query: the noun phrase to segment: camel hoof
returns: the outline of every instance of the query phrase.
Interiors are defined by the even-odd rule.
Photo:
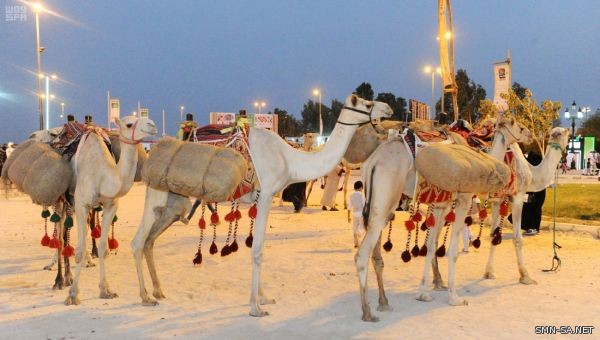
[[[263,305],[274,304],[276,303],[275,299],[261,298],[260,300],[260,304]]]
[[[416,299],[416,300],[424,302],[430,302],[434,299],[427,293],[421,293]]]
[[[483,277],[485,279],[496,279],[496,277],[493,273],[489,272],[486,272]]]
[[[453,306],[466,306],[468,305],[468,301],[466,299],[454,298],[452,299],[450,299],[449,304]]]
[[[362,321],[369,322],[378,322],[379,320],[379,318],[375,316],[369,314],[367,315],[363,315],[362,317]]]
[[[519,282],[522,284],[529,285],[537,285],[537,281],[536,281],[532,279],[528,276],[520,278]]]
[[[249,314],[250,316],[257,317],[261,317],[268,316],[269,314],[267,311],[263,311],[259,309],[260,310],[251,310]]]
[[[80,301],[78,297],[76,296],[71,296],[69,295],[65,301],[65,305],[69,306],[70,305],[79,305],[80,303]]]
[[[161,290],[156,290],[153,292],[153,296],[157,299],[162,300],[160,299],[165,299],[166,297]]]
[[[150,298],[147,298],[143,300],[142,303],[143,306],[155,306],[159,305],[159,302],[155,300]]]
[[[51,271],[53,269],[53,265],[47,265],[43,267],[43,270]]]
[[[99,296],[102,299],[110,299],[117,298],[118,296],[118,294],[107,290],[108,291],[101,292]]]
[[[381,312],[385,312],[390,311],[393,309],[388,305],[390,304],[379,304],[377,308],[377,311]]]

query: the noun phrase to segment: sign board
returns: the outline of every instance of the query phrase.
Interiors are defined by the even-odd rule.
[[[505,99],[501,98],[501,94],[508,94],[511,84],[511,70],[509,61],[503,61],[505,62],[494,63],[494,97],[493,102],[496,106],[499,112],[503,112],[508,110],[508,105]]]
[[[424,103],[413,99],[409,99],[409,109],[412,114],[412,121],[417,120],[426,120],[428,119],[428,115],[429,109],[428,105]]]
[[[148,118],[149,116],[149,109],[147,108],[140,108],[139,113],[141,118],[142,117]]]
[[[261,128],[265,128],[273,130],[274,122],[274,115],[272,114],[254,114],[253,117],[253,126],[256,127]]]
[[[114,122],[115,120],[120,118],[120,100],[118,99],[110,99],[109,105],[110,111],[110,122]]]
[[[236,118],[234,117],[236,117],[235,113],[214,112],[210,112],[210,124],[231,125],[235,124]]]

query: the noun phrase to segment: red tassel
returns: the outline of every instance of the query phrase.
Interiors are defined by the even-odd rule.
[[[454,211],[450,211],[445,217],[445,222],[450,223],[451,223],[455,222],[456,216]]]
[[[213,212],[215,213],[212,213],[210,218],[212,226],[213,225],[219,224],[219,217],[217,212]]]
[[[423,218],[422,214],[418,211],[413,215],[412,220],[416,222],[420,222]]]
[[[234,214],[235,216],[235,220],[240,220],[242,217],[242,215],[239,209],[237,209]]]
[[[101,237],[101,226],[99,225],[97,225],[92,229],[91,234],[92,238],[97,239]]]
[[[471,226],[473,224],[473,220],[472,216],[467,216],[465,219],[465,223],[467,226]]]
[[[226,222],[233,222],[235,219],[235,213],[234,211],[230,211],[232,212],[227,213],[224,218]]]
[[[416,228],[415,222],[412,220],[409,220],[405,221],[405,226],[408,231],[410,231]]]
[[[411,259],[411,255],[409,251],[407,250],[405,250],[401,255],[401,259],[406,263],[410,261]]]
[[[119,246],[119,244],[116,238],[109,238],[108,241],[108,245],[110,250],[114,250],[118,248]]]
[[[74,252],[74,247],[72,245],[68,245],[63,249],[62,254],[65,257],[69,257],[73,256]]]
[[[483,221],[484,220],[487,218],[487,211],[486,209],[483,209],[479,210],[479,219]]]
[[[196,265],[200,265],[202,262],[202,255],[200,251],[198,251],[195,256],[193,260],[193,264]]]
[[[248,216],[252,219],[255,219],[257,215],[257,209],[256,204],[254,204],[249,208],[248,212]]]
[[[426,222],[427,227],[431,228],[435,226],[435,218],[433,214],[431,212],[427,218],[425,224]]]
[[[45,247],[49,246],[50,238],[47,233],[46,233],[41,240],[41,245]]]
[[[508,215],[509,205],[507,201],[503,201],[500,205],[500,212],[499,212],[501,216],[506,216]]]
[[[49,247],[53,249],[58,249],[60,246],[60,242],[57,238],[53,237],[49,242]]]
[[[201,229],[205,229],[206,227],[206,222],[204,218],[205,217],[201,217],[198,222],[198,227]]]
[[[214,241],[213,241],[210,247],[209,252],[212,255],[216,254],[218,251],[218,249]]]

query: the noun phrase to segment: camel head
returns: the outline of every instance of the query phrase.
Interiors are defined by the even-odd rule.
[[[392,109],[387,103],[375,101],[369,101],[361,98],[355,95],[351,95],[346,100],[344,107],[341,112],[338,122],[344,125],[361,125],[370,122],[378,121],[382,118],[389,118],[393,113]]]
[[[29,137],[29,139],[31,139],[44,143],[51,143],[60,133],[62,129],[62,127],[57,127],[47,130],[39,130],[32,133]]]
[[[145,138],[156,135],[157,129],[154,123],[151,119],[144,117],[138,118],[134,116],[127,116],[121,119],[115,119],[116,124],[119,126],[119,130],[120,140],[126,143],[132,144],[136,144]]]
[[[565,150],[568,144],[570,135],[569,129],[561,127],[556,127],[550,130],[549,135],[548,146],[559,147],[561,151]]]
[[[496,128],[495,135],[499,132],[507,139],[507,145],[511,144],[515,142],[521,143],[527,145],[533,143],[533,137],[529,129],[522,124],[516,121],[514,117],[501,117],[496,124]]]
[[[306,151],[310,151],[312,149],[317,146],[317,139],[319,135],[318,133],[306,133],[303,135],[304,141],[304,148]]]

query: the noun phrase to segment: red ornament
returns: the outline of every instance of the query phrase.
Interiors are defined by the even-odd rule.
[[[483,221],[484,220],[487,218],[487,211],[486,209],[483,209],[479,210],[479,219]]]
[[[420,222],[423,218],[422,214],[418,211],[413,215],[412,220],[416,222]]]
[[[412,220],[409,220],[405,221],[405,226],[408,231],[410,231],[416,228],[415,222]]]
[[[235,213],[234,211],[230,211],[232,212],[227,213],[224,218],[226,222],[233,222],[235,219]]]
[[[50,238],[47,233],[46,233],[41,240],[41,245],[45,247],[49,246]]]
[[[119,243],[116,238],[109,238],[108,241],[108,245],[110,250],[114,250],[118,248],[119,247]]]
[[[254,204],[249,208],[248,212],[248,216],[252,219],[255,219],[257,215],[257,209],[256,204]]]
[[[201,229],[205,229],[206,227],[206,222],[204,218],[205,217],[201,217],[198,222],[198,227]]]
[[[450,223],[451,223],[455,222],[456,216],[454,211],[450,211],[445,217],[445,222]]]
[[[234,214],[235,214],[235,220],[240,220],[242,217],[242,215],[239,209],[237,209]]]
[[[473,224],[473,220],[472,216],[467,216],[465,219],[465,223],[468,227],[469,226]]]
[[[508,215],[509,205],[507,201],[503,201],[500,205],[500,212],[499,212],[501,216],[506,216]]]
[[[200,265],[202,262],[202,255],[200,251],[198,251],[195,256],[193,260],[193,264],[196,265]]]
[[[433,214],[431,212],[427,218],[425,224],[426,222],[427,227],[431,228],[435,226],[435,218]]]
[[[97,225],[92,229],[91,234],[92,238],[97,239],[101,237],[101,226],[99,225]]]
[[[217,212],[215,212],[211,214],[211,224],[214,225],[219,224],[219,217]]]
[[[66,245],[62,252],[62,255],[65,257],[70,257],[74,255],[74,247],[71,245]]]
[[[58,249],[60,246],[60,240],[54,237],[49,241],[49,247],[53,249]]]

